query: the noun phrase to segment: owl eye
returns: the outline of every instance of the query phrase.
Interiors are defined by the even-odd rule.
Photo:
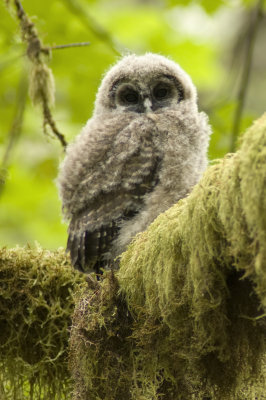
[[[131,104],[137,104],[139,100],[139,96],[137,92],[132,89],[127,89],[122,93],[121,98],[122,99],[124,103]]]
[[[168,97],[169,93],[170,93],[170,89],[166,86],[165,86],[160,85],[156,86],[153,92],[155,99],[160,100],[164,99],[164,98]]]

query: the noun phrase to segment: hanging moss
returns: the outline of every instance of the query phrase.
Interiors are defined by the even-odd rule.
[[[130,345],[131,325],[132,321],[125,304],[121,298],[117,295],[118,285],[117,281],[111,272],[107,272],[102,282],[100,283],[95,282],[93,286],[81,294],[78,308],[76,310],[72,323],[71,341],[70,348],[72,356],[70,360],[73,376],[78,392],[74,398],[81,399],[98,399],[105,400],[130,399],[131,384],[133,367],[130,354],[132,350]]]
[[[69,332],[74,305],[73,291],[85,285],[85,278],[71,267],[63,249],[53,252],[45,251],[40,248],[18,248],[9,250],[5,249],[0,249],[0,399],[6,400],[43,399],[60,399],[69,398],[70,390],[70,378],[67,365],[67,356]]]
[[[31,68],[30,79],[29,93],[32,100],[33,104],[37,105],[38,104],[42,104],[45,100],[50,105],[54,105],[54,97],[55,87],[53,75],[51,69],[44,63],[39,61],[32,64]]]
[[[114,290],[110,284],[109,274],[97,288],[91,288],[88,293],[84,293],[76,308],[71,337],[71,368],[75,383],[73,400],[111,399],[158,400],[201,400],[259,400],[266,399],[266,320],[265,316],[266,296],[266,114],[245,133],[239,151],[224,158],[208,169],[203,178],[188,197],[157,218],[147,231],[139,235],[122,256],[120,269],[116,275],[117,285]]]

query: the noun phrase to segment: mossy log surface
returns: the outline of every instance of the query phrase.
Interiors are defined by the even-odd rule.
[[[168,400],[214,399],[257,400],[266,399],[266,320],[265,316],[266,300],[266,114],[244,134],[238,152],[227,156],[209,167],[202,179],[189,196],[158,217],[145,233],[138,235],[121,258],[120,269],[114,277],[110,272],[99,286],[83,294],[74,314],[71,337],[71,368],[75,384],[73,400],[105,399]]]
[[[74,292],[82,287],[86,286],[85,277],[72,269],[63,249],[53,252],[38,248],[22,248],[18,247],[10,250],[4,248],[0,250],[0,400],[51,399],[58,399],[70,398],[70,376],[68,368],[68,347],[69,333],[74,306]]]
[[[259,400],[266,399],[266,178],[266,114],[243,135],[239,150],[209,167],[201,181],[188,197],[157,218],[147,231],[137,236],[121,258],[120,270],[114,274],[108,270],[100,282],[74,271],[63,251],[51,252],[37,248],[1,249],[0,254],[0,399],[18,399],[129,400]],[[73,381],[73,388],[68,368],[68,360]],[[70,351],[68,345],[71,320]]]

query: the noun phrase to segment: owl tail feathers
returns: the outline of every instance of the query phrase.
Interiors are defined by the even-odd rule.
[[[85,257],[80,257],[81,253],[80,249],[81,251],[82,246],[80,246],[80,239],[77,235],[70,233],[68,237],[67,246],[66,251],[70,253],[71,260],[72,266],[82,272],[86,272],[84,270],[84,263],[81,262],[81,259]]]
[[[71,261],[73,267],[81,272],[86,273],[96,272],[98,274],[100,273],[100,269],[97,265],[97,254],[93,254],[94,252],[90,250],[93,248],[93,243],[89,244],[89,241],[87,240],[88,232],[84,231],[79,234],[72,233],[70,232],[67,243],[67,247],[66,251],[70,253]]]
[[[113,229],[103,226],[98,230],[91,232],[87,230],[83,231],[72,229],[70,224],[69,235],[67,245],[67,250],[70,254],[72,264],[75,268],[84,273],[90,273],[94,272],[97,274],[102,274],[102,269],[107,269],[111,266],[112,259],[109,251],[116,233],[116,229],[112,226]]]

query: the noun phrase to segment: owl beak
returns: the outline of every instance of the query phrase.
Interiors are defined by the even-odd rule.
[[[151,101],[147,96],[144,100],[143,104],[146,112],[149,113],[147,112],[152,112],[152,103]]]

